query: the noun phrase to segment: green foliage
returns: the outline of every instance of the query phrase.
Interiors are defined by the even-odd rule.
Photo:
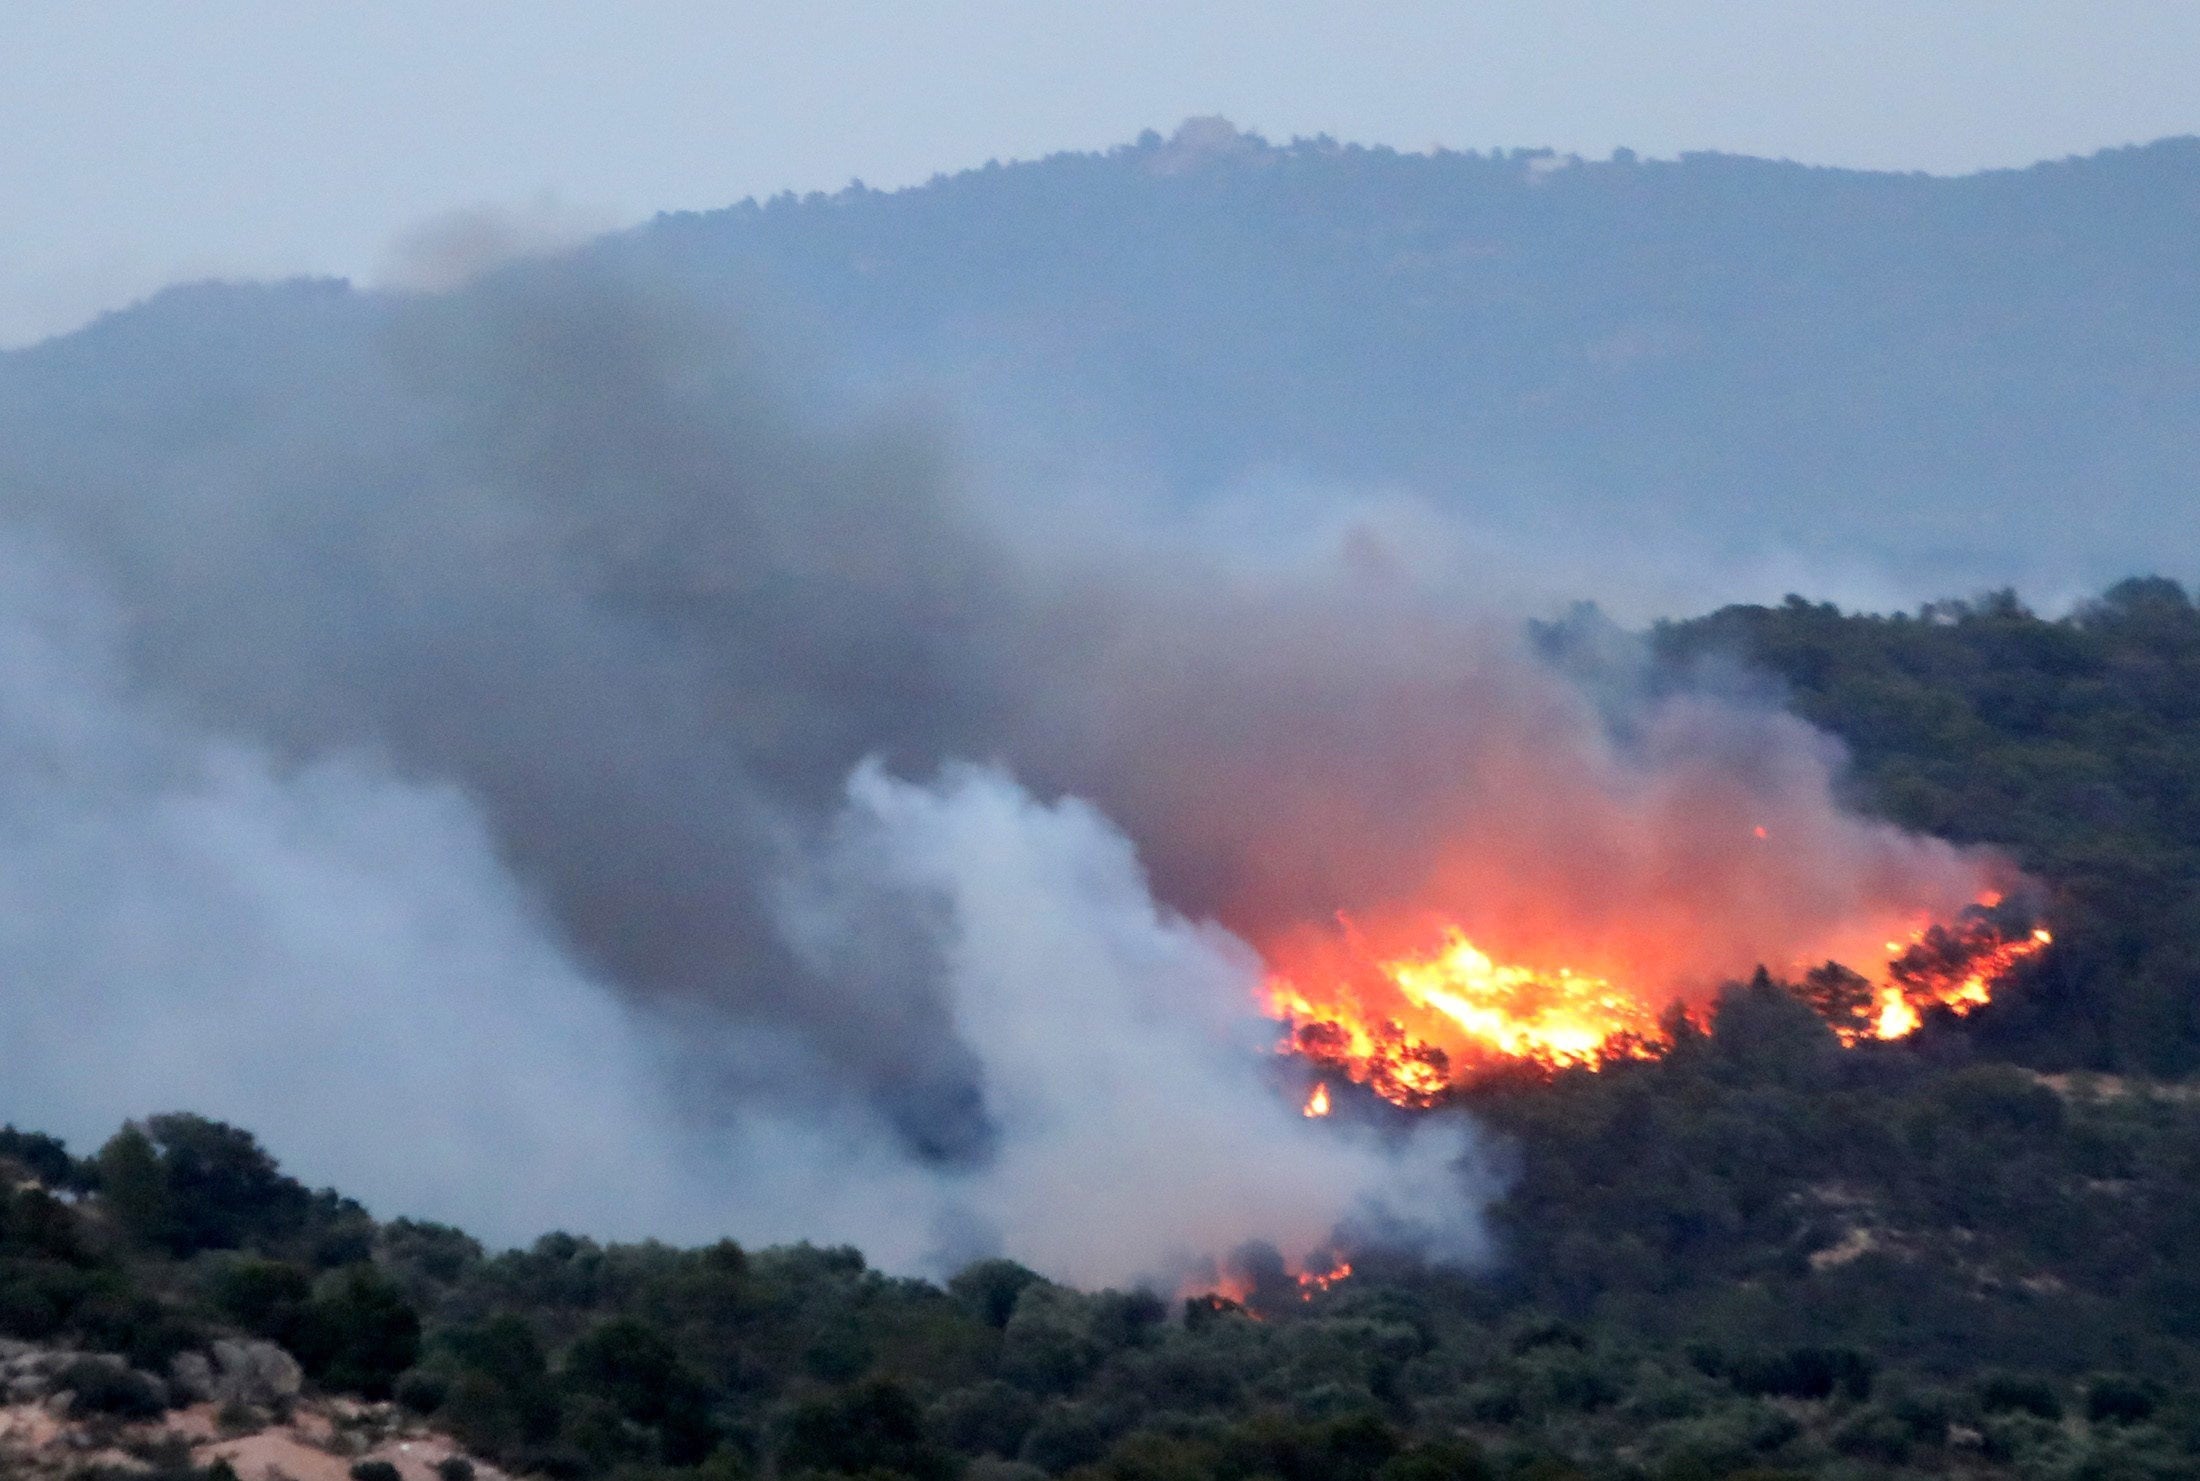
[[[119,1229],[146,1247],[163,1248],[170,1246],[175,1222],[171,1207],[171,1197],[157,1148],[142,1128],[132,1122],[119,1131],[100,1151],[95,1160],[95,1180],[103,1205]]]
[[[287,1343],[308,1375],[323,1385],[377,1399],[390,1398],[397,1376],[412,1366],[420,1350],[421,1322],[396,1283],[370,1265],[356,1265],[331,1274],[288,1324]]]
[[[1788,684],[1792,708],[1848,744],[1858,799],[1899,823],[1954,840],[1999,845],[2046,885],[2059,945],[1978,1021],[1989,1044],[2039,1067],[2175,1076],[2200,1067],[2200,609],[2176,582],[2153,576],[2124,582],[2060,620],[2037,617],[2007,593],[1890,616],[1848,615],[1792,597],[1781,607],[1735,607],[1657,631],[1659,651],[1682,667],[1724,654],[1773,671]]]
[[[1977,1385],[1979,1407],[1987,1414],[2023,1414],[2050,1421],[2060,1420],[2063,1410],[2061,1397],[2053,1384],[2035,1375],[2004,1373],[1984,1375]]]
[[[129,1419],[148,1419],[159,1415],[165,1407],[162,1397],[145,1375],[120,1364],[92,1359],[82,1359],[70,1364],[57,1375],[56,1386],[74,1393],[77,1410]]]
[[[1011,1457],[1017,1454],[1039,1411],[1039,1402],[1024,1390],[995,1378],[947,1393],[940,1397],[926,1413],[930,1430],[955,1451],[970,1455],[989,1454]]]
[[[437,1418],[472,1447],[490,1455],[513,1455],[548,1441],[558,1429],[560,1409],[543,1346],[529,1320],[509,1312],[476,1324],[450,1328],[440,1335],[428,1363],[444,1380]]]
[[[904,1387],[889,1381],[872,1381],[797,1404],[783,1420],[777,1461],[782,1473],[819,1472],[828,1475],[863,1476],[879,1472],[916,1481],[948,1481],[956,1467],[949,1453],[931,1438],[915,1400]]]
[[[13,1125],[0,1125],[0,1165],[11,1163],[49,1188],[58,1189],[73,1186],[79,1177],[78,1166],[59,1139],[46,1134],[19,1131]]]
[[[1043,1281],[1036,1273],[1009,1259],[988,1259],[973,1263],[950,1279],[947,1288],[989,1325],[998,1328],[1006,1326],[1026,1288]]]
[[[665,1335],[649,1323],[623,1316],[594,1327],[568,1350],[560,1375],[575,1417],[568,1431],[597,1418],[581,1448],[600,1462],[628,1453],[677,1465],[696,1464],[712,1451],[718,1438],[708,1413],[709,1394],[703,1382],[683,1362]]]
[[[848,1249],[607,1245],[560,1234],[493,1256],[456,1231],[407,1222],[369,1229],[372,1259],[320,1271],[310,1237],[175,1259],[96,1198],[78,1206],[31,1188],[0,1198],[0,1313],[44,1305],[43,1326],[154,1369],[214,1327],[265,1335],[296,1352],[318,1388],[398,1399],[509,1472],[610,1481],[731,1481],[748,1475],[1114,1481],[1421,1481],[1425,1478],[1818,1476],[1853,1481],[1904,1474],[2142,1477],[2190,1474],[2200,1456],[2200,1286],[2183,1275],[2200,1220],[2200,1103],[2123,1086],[2116,1094],[1910,1043],[1840,1051],[1789,986],[1766,977],[1722,997],[1713,1027],[1659,1062],[1485,1086],[1462,1098],[1512,1149],[1519,1175],[1492,1213],[1505,1264],[1473,1275],[1367,1250],[1353,1279],[1308,1301],[1193,1303],[1178,1322],[1150,1292],[1081,1292],[987,1261],[944,1288],[879,1274]],[[162,1167],[163,1146],[142,1129],[101,1160],[101,1176]]]
[[[1496,1481],[1496,1472],[1480,1447],[1455,1438],[1442,1438],[1414,1447],[1388,1459],[1377,1474],[1377,1481]]]
[[[2095,1378],[2087,1385],[2085,1395],[2085,1415],[2093,1423],[2138,1423],[2151,1417],[2160,1406],[2163,1397],[2160,1384],[2122,1374],[2106,1374]]]
[[[291,1263],[244,1255],[215,1266],[207,1280],[207,1294],[215,1310],[252,1334],[290,1345],[298,1340],[300,1324],[313,1296],[313,1277],[309,1271]]]
[[[202,1117],[177,1112],[126,1125],[93,1159],[89,1179],[117,1227],[138,1246],[178,1257],[208,1250],[244,1250],[295,1256],[326,1268],[366,1258],[373,1226],[359,1206],[330,1193],[314,1194],[282,1173],[252,1134]]]

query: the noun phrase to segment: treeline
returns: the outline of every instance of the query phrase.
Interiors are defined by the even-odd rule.
[[[221,1333],[251,1333],[288,1346],[321,1390],[395,1401],[517,1473],[637,1481],[741,1477],[1309,1481],[1947,1475],[2170,1478],[2200,1471],[2200,1287],[2188,1260],[2200,1232],[2200,1104],[2116,1082],[2057,1081],[1975,1058],[1961,1036],[1843,1051],[1815,1015],[1773,983],[1731,991],[1713,1025],[1662,1061],[1476,1090],[1469,1103],[1514,1161],[1514,1179],[1491,1213],[1499,1256],[1480,1272],[1433,1267],[1405,1254],[1355,1250],[1355,1275],[1325,1292],[1302,1292],[1270,1250],[1237,1253],[1245,1301],[1067,1289],[1006,1260],[980,1262],[941,1285],[878,1273],[853,1249],[606,1245],[560,1233],[500,1254],[443,1225],[370,1219],[355,1203],[290,1181],[247,1133],[189,1116],[155,1117],[80,1161],[46,1137],[0,1134],[13,1190],[0,1197],[0,1334],[117,1352],[152,1373]]]
[[[1735,607],[1656,631],[1662,654],[1681,663],[1711,655],[1737,656],[1784,679],[1793,709],[1848,744],[1857,802],[1904,825],[1950,839],[1999,845],[2048,886],[2058,945],[1977,1023],[1986,1044],[2042,1069],[2088,1068],[2181,1077],[2200,1067],[2200,610],[2178,582],[2159,577],[2127,580],[2060,619],[2041,618],[2008,593],[1887,616],[1853,615],[1793,597],[1779,607]]]

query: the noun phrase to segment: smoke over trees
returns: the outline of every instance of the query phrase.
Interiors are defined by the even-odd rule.
[[[5,745],[0,1021],[43,1062],[3,1108],[76,1132],[178,1102],[259,1124],[298,1125],[284,1154],[397,1206],[489,1219],[492,1232],[560,1223],[856,1238],[901,1265],[1004,1250],[1066,1274],[1127,1279],[1253,1234],[1311,1244],[1339,1219],[1380,1211],[1475,1245],[1447,1131],[1392,1145],[1304,1123],[1264,1082],[1252,941],[1293,922],[1409,901],[1461,912],[1502,941],[1571,934],[1594,955],[1654,914],[1674,937],[1650,987],[1691,994],[1791,946],[1823,958],[1890,908],[1948,908],[1975,893],[1991,862],[1848,815],[1832,799],[1838,752],[1740,686],[1651,691],[1612,663],[1570,677],[1527,648],[1506,605],[1450,561],[1449,527],[1407,508],[1371,506],[1250,546],[1122,500],[989,485],[922,424],[792,416],[737,321],[652,283],[567,261],[512,268],[452,295],[380,299],[324,287],[188,292],[0,364],[0,745]],[[343,1123],[373,1105],[430,1155],[358,1147]],[[1167,1213],[1133,1238],[1108,1205],[1158,1175]],[[1751,824],[1770,824],[1776,850],[1737,850]]]

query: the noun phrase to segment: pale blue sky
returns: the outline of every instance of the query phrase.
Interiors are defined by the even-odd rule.
[[[1220,113],[1279,140],[1311,132],[1408,148],[1547,145],[1598,157],[1623,144],[1654,156],[1707,147],[1847,165],[1960,172],[2200,130],[2200,0],[1539,0],[1535,3],[1290,0],[925,0],[921,3],[526,0],[7,0],[0,7],[0,345],[33,340],[179,277],[320,271],[372,277],[402,234],[440,213],[491,203],[586,227],[781,190],[903,184],[993,158],[1107,146],[1195,114]]]

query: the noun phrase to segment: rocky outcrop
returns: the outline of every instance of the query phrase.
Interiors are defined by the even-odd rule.
[[[168,1408],[175,1398],[171,1385],[157,1376],[137,1370],[119,1355],[62,1348],[48,1348],[0,1339],[0,1404],[43,1404],[62,1415],[80,1407],[140,1415]]]
[[[350,1481],[362,1465],[387,1465],[403,1481],[436,1481],[464,1471],[483,1481],[509,1481],[499,1469],[468,1456],[452,1438],[423,1425],[393,1404],[366,1404],[339,1396],[306,1396],[298,1363],[276,1343],[228,1338],[176,1358],[166,1380],[134,1368],[119,1355],[0,1339],[0,1481],[78,1481],[86,1475],[144,1475],[144,1457],[158,1450],[186,1453],[193,1468],[222,1464],[247,1481],[280,1476],[296,1481]]]
[[[253,1340],[227,1339],[214,1342],[206,1353],[181,1353],[171,1365],[170,1381],[178,1396],[187,1402],[210,1402],[261,1409],[279,1409],[296,1400],[303,1386],[303,1372],[295,1359],[275,1343]]]

